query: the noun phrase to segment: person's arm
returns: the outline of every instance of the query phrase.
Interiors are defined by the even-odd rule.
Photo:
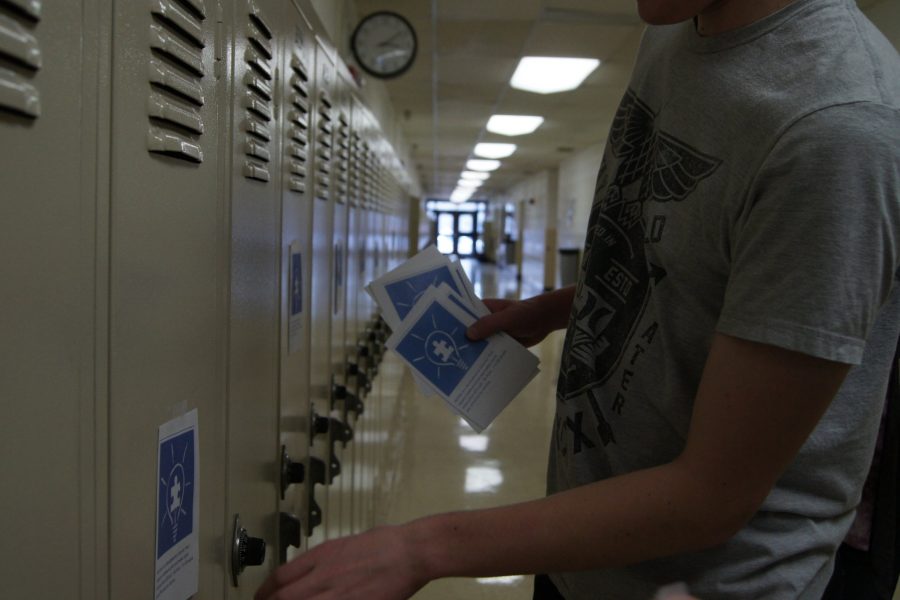
[[[750,519],[818,422],[846,376],[849,366],[774,347],[716,334],[697,394],[685,449],[674,462],[562,492],[547,498],[493,509],[435,515],[400,526],[379,528],[358,536],[327,542],[278,569],[256,595],[259,600],[320,599],[400,600],[408,597],[431,580],[451,576],[477,576],[579,570],[617,566],[711,547],[726,541]]]
[[[569,286],[520,301],[501,299],[487,299],[483,301],[492,313],[480,319],[467,330],[467,336],[473,340],[483,339],[500,331],[507,333],[525,346],[531,346],[541,341],[551,332],[566,327],[575,293],[575,286]]]

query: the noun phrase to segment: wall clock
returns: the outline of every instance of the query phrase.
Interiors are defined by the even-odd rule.
[[[385,79],[396,77],[408,70],[414,61],[417,53],[417,38],[413,27],[402,15],[389,11],[379,11],[370,14],[363,18],[352,33],[351,40],[351,50],[360,67],[372,76]]]

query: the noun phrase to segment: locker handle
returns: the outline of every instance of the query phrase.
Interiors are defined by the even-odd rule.
[[[300,519],[294,515],[286,512],[280,512],[279,517],[279,557],[281,565],[287,561],[287,549],[290,545],[296,548],[300,548],[301,542],[302,529]]]
[[[343,420],[345,423],[349,423],[347,417],[350,404],[349,399],[351,395],[344,384],[334,384],[332,388],[332,392],[331,407],[333,411],[336,407],[336,403],[340,403],[341,405]],[[346,442],[344,442],[342,447],[346,447]]]
[[[290,485],[304,482],[305,478],[305,468],[303,463],[298,463],[293,461],[286,451],[286,446],[282,445],[281,468],[280,488],[281,490],[281,499],[284,500],[287,489]]]
[[[312,429],[310,437],[311,442],[316,435],[323,434],[328,434],[329,456],[329,468],[327,482],[329,485],[333,483],[335,478],[341,473],[341,465],[335,452],[335,442],[340,441],[345,445],[353,439],[353,430],[345,423],[334,417],[325,417],[312,413],[311,420]]]
[[[322,523],[322,511],[315,499],[315,484],[324,484],[326,476],[326,469],[323,461],[315,457],[309,457],[309,479],[306,486],[307,494],[307,502],[306,506],[307,514],[307,529],[306,533],[307,537],[311,536],[314,529]]]

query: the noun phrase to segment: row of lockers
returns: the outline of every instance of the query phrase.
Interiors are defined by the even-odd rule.
[[[410,223],[418,208],[400,161],[311,9],[304,0],[0,0],[0,322],[0,383],[5,433],[0,438],[0,511],[6,517],[0,571],[6,598],[154,598],[161,425],[196,409],[198,471],[195,475],[200,598],[248,598],[276,564],[326,539],[366,529],[376,524],[398,394],[378,371],[398,366],[382,359],[386,331],[362,285],[401,262],[411,251]]]

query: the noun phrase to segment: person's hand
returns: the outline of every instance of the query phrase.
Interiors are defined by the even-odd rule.
[[[255,600],[406,600],[428,582],[412,548],[403,537],[401,527],[379,527],[359,535],[324,542],[274,571],[254,595]]]
[[[482,301],[492,313],[480,319],[468,328],[466,336],[473,341],[481,340],[499,332],[505,332],[524,346],[531,346],[540,342],[552,331],[565,327],[574,290],[560,290],[549,294],[545,294],[521,301],[502,299],[486,299]]]

